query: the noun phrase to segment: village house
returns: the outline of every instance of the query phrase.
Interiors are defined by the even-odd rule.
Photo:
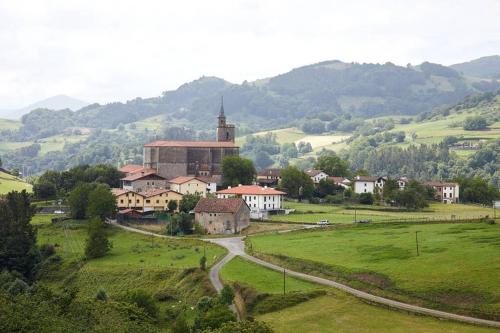
[[[266,219],[271,214],[276,214],[283,211],[282,205],[283,199],[286,193],[266,186],[262,187],[257,185],[241,185],[234,187],[230,187],[224,190],[217,191],[216,193],[218,198],[230,198],[235,197],[243,199],[251,210],[251,218],[260,219]]]
[[[402,177],[398,178],[397,182],[400,190],[404,190],[409,181],[410,180],[406,177]]]
[[[121,179],[123,189],[139,192],[148,190],[153,189],[163,189],[167,187],[167,180],[161,176],[157,175],[155,171],[148,171],[146,172],[142,171],[140,172],[133,173]]]
[[[168,182],[171,190],[181,193],[182,195],[189,194],[195,194],[197,193],[203,197],[206,197],[207,194],[208,184],[200,178],[191,176],[180,176],[172,179]]]
[[[452,182],[434,181],[424,182],[424,185],[434,188],[436,192],[435,196],[436,200],[438,200],[444,203],[459,203],[459,184]]]
[[[168,211],[168,203],[175,200],[177,208],[175,212],[179,211],[180,202],[182,199],[183,195],[175,191],[164,189],[154,189],[146,191],[140,192],[140,193],[144,198],[143,212],[152,211]]]
[[[327,179],[333,182],[335,185],[343,187],[345,189],[349,188],[351,184],[351,181],[348,179],[344,177],[329,176]]]
[[[269,169],[264,169],[260,171],[257,175],[256,179],[258,184],[261,186],[277,186],[281,180],[281,169],[275,168],[267,168]]]
[[[381,192],[385,183],[386,179],[385,177],[360,176],[356,176],[353,181],[353,191],[358,194],[365,193],[370,193],[374,194],[376,192]]]
[[[218,180],[217,177],[201,176],[196,177],[207,184],[207,192],[208,194],[213,193],[214,195],[217,190],[217,184]]]
[[[322,170],[311,169],[307,169],[309,170],[305,170],[305,172],[312,180],[314,184],[318,184],[321,180],[326,179],[330,176]]]
[[[142,210],[144,206],[144,196],[140,194],[130,190],[124,189],[118,189],[114,188],[116,189],[111,189],[113,195],[115,196],[118,209],[121,210],[129,208],[136,210]]]
[[[224,199],[208,198],[202,198],[197,204],[194,209],[195,215],[195,222],[202,226],[206,230],[208,234],[229,234],[238,233],[245,228],[249,226],[250,222],[250,209],[242,198],[228,198]]]

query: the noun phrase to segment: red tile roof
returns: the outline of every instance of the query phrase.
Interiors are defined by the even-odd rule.
[[[133,181],[148,177],[155,176],[152,178],[157,179],[159,179],[164,180],[165,178],[160,176],[156,174],[156,171],[151,171],[144,173],[140,172],[134,173],[126,177],[121,179],[121,180],[128,181]]]
[[[142,165],[128,164],[129,165],[125,165],[118,169],[120,171],[126,173],[132,173],[143,168],[143,166]]]
[[[208,182],[204,180],[200,177],[190,176],[180,176],[173,179],[169,180],[169,183],[177,184],[181,184],[185,183],[194,179],[196,179],[202,182],[206,183]]]
[[[166,141],[158,140],[144,145],[144,147],[180,147],[201,148],[235,148],[239,147],[232,142],[205,141]]]
[[[201,198],[198,202],[194,209],[195,213],[207,212],[210,213],[237,213],[242,205],[247,206],[244,200],[240,198],[217,199],[213,198]]]
[[[157,195],[170,192],[177,193],[182,195],[182,194],[175,191],[164,189],[153,189],[149,190],[137,193],[139,194],[147,198],[147,197],[151,197]]]
[[[327,178],[335,183],[339,183],[346,184],[350,183],[350,181],[344,177],[341,177],[331,176]]]
[[[267,187],[263,187],[256,185],[242,185],[240,186],[234,187],[222,190],[215,192],[218,194],[225,194],[246,195],[286,195],[286,193],[272,188]]]
[[[117,188],[112,188],[111,191],[114,196],[119,196],[126,193],[131,192],[133,192],[125,189]]]

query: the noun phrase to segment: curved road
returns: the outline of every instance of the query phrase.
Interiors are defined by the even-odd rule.
[[[228,238],[200,239],[201,240],[219,245],[227,249],[229,253],[220,261],[211,268],[209,276],[212,283],[217,291],[221,290],[223,286],[219,276],[220,270],[223,266],[236,256],[240,256],[245,259],[271,269],[282,272],[285,270],[286,274],[305,280],[341,290],[362,299],[387,306],[397,309],[444,319],[453,320],[478,325],[500,328],[500,322],[465,316],[418,306],[409,304],[370,294],[365,292],[334,281],[286,269],[280,266],[265,261],[247,254],[244,249],[243,237],[232,237]],[[172,237],[157,234],[117,224],[118,223],[111,223],[114,225],[129,231],[136,232],[143,234],[165,238],[170,238]],[[233,305],[232,310],[237,313]]]

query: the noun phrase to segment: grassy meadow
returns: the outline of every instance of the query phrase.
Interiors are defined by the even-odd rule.
[[[0,195],[5,194],[12,191],[20,191],[25,190],[29,192],[32,192],[32,185],[25,182],[19,178],[3,172],[0,172]]]
[[[333,229],[294,232],[282,234],[267,234],[252,236],[250,240],[254,251],[259,254],[297,270],[305,271],[335,279],[374,293],[426,306],[498,319],[500,315],[500,286],[497,281],[500,267],[500,225],[491,225],[484,223],[470,223],[456,224],[423,224],[371,225],[355,226]],[[416,231],[418,235],[420,256],[416,251]]]
[[[457,323],[444,321],[424,316],[418,316],[373,305],[368,304],[348,294],[287,276],[286,283],[286,292],[306,292],[318,289],[326,290],[326,294],[291,307],[256,316],[256,319],[268,322],[277,333],[284,332],[315,332],[320,333],[335,332],[344,333],[385,332],[404,333],[408,332],[435,333],[485,333],[494,332],[493,329],[483,328]],[[252,287],[261,293],[267,293],[277,295],[283,292],[283,273],[277,272],[236,257],[222,269],[221,276],[225,282],[242,282]]]
[[[427,219],[434,220],[449,220],[454,219],[477,218],[488,216],[493,216],[493,209],[476,205],[452,204],[445,204],[436,202],[431,203],[429,207],[421,211],[409,212],[395,209],[393,210],[378,206],[358,205],[347,207],[343,205],[319,204],[314,204],[285,201],[283,207],[296,210],[288,215],[275,215],[270,219],[277,222],[314,223],[326,219],[333,223],[351,223],[357,220],[371,220],[374,222],[406,221]]]
[[[53,244],[56,248],[56,252],[62,259],[58,269],[52,269],[42,275],[42,283],[56,289],[71,286],[77,289],[80,297],[94,297],[98,290],[103,289],[112,299],[119,299],[129,291],[142,289],[153,295],[164,294],[169,301],[157,303],[163,309],[178,303],[194,305],[198,298],[204,295],[214,293],[206,272],[199,271],[199,261],[205,249],[209,266],[225,254],[225,250],[219,247],[194,240],[161,239],[124,231],[113,226],[108,227],[109,238],[113,245],[109,254],[104,257],[87,261],[82,260],[87,236],[87,221],[68,221],[55,225],[50,223],[51,215],[36,215],[32,221],[38,228],[38,244]]]

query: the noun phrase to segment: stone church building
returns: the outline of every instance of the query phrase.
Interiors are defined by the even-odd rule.
[[[143,167],[149,169],[154,169],[159,176],[169,179],[181,176],[200,176],[215,177],[220,184],[221,174],[222,160],[227,156],[239,155],[239,147],[235,145],[235,126],[231,124],[227,124],[224,112],[223,102],[221,102],[220,112],[218,118],[218,123],[216,141],[165,141],[159,140],[144,145],[143,156]]]

